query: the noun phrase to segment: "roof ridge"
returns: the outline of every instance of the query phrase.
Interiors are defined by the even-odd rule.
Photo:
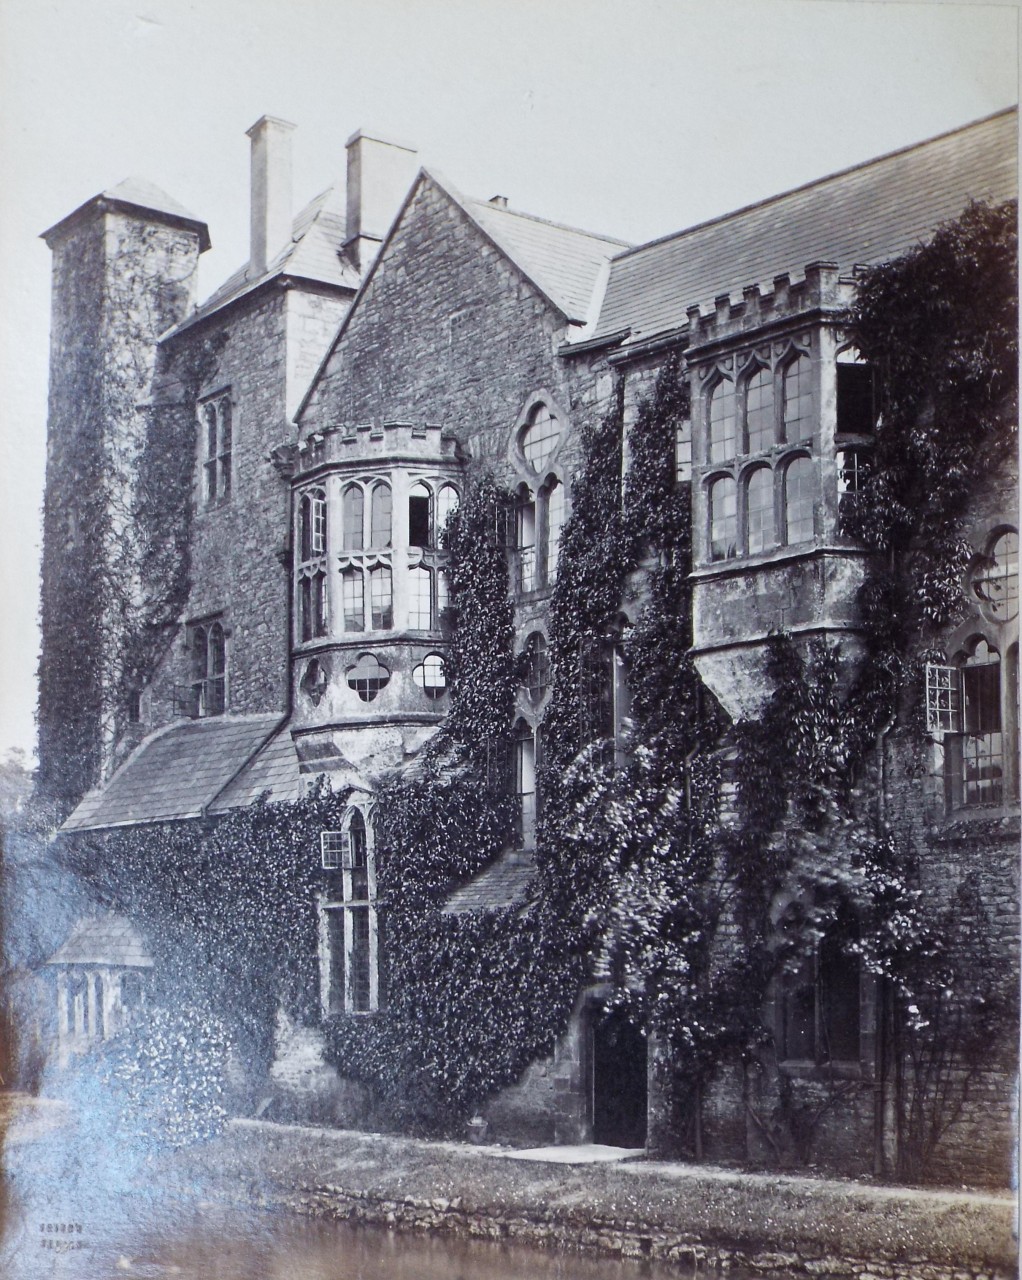
[[[835,180],[944,140],[1018,111],[1019,107],[1015,104],[951,129],[916,142],[905,145],[771,195],[640,244],[631,246],[615,256],[614,260],[618,261],[669,242],[767,206],[796,194],[816,188]]]
[[[462,197],[466,200],[490,211],[524,219],[607,243],[622,245],[628,248],[638,247],[631,242],[618,237],[590,231],[576,226],[517,209],[512,209],[505,206],[495,205],[490,201],[475,197]]]

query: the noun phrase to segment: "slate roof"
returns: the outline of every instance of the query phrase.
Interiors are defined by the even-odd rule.
[[[208,814],[221,814],[231,809],[250,805],[264,796],[271,802],[296,801],[306,794],[306,779],[303,775],[290,731],[285,728],[272,737],[208,807]]]
[[[628,242],[594,234],[529,215],[481,200],[465,198],[451,192],[473,218],[504,252],[558,307],[571,320],[586,322],[592,296],[601,271],[613,255],[628,246]]]
[[[444,914],[461,914],[478,910],[490,910],[511,907],[524,902],[527,888],[535,873],[535,865],[531,854],[515,849],[504,851],[487,867],[466,884],[453,892],[442,909]]]
[[[152,968],[153,962],[140,935],[130,921],[117,915],[110,914],[84,920],[77,924],[69,937],[45,964],[52,965],[91,964],[139,968]]]
[[[236,271],[191,314],[169,333],[180,332],[271,279],[285,275],[356,290],[359,284],[359,274],[342,253],[346,232],[346,215],[343,207],[344,191],[342,187],[332,187],[317,196],[293,219],[291,240],[268,264],[264,272],[252,275],[248,263]]]
[[[940,224],[959,216],[970,199],[1002,202],[1017,195],[1017,111],[1013,108],[925,142],[889,154],[616,256],[593,339],[631,329],[631,343],[685,326],[687,307],[712,305],[714,297],[756,284],[770,290],[774,276],[787,272],[800,279],[807,264],[827,260],[846,273],[856,265],[893,259],[929,237]]]
[[[133,176],[91,198],[44,232],[40,237],[48,241],[53,233],[64,227],[95,202],[100,201],[136,208],[144,211],[162,214],[174,222],[187,224],[199,232],[201,251],[208,249],[211,243],[206,223],[188,210],[155,184],[142,177]]]
[[[139,745],[104,787],[89,793],[63,823],[62,831],[75,831],[201,817],[266,742],[281,722],[280,715],[239,717],[221,716],[176,723],[151,735]]]

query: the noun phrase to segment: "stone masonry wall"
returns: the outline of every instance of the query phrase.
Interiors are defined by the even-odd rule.
[[[182,612],[185,622],[220,615],[228,632],[228,712],[235,713],[286,711],[288,682],[290,571],[288,557],[290,519],[288,485],[270,463],[270,451],[294,435],[286,413],[286,394],[319,358],[346,303],[342,298],[303,297],[270,285],[186,330],[168,342],[166,373],[160,397],[168,402],[185,398],[184,411],[196,414],[195,401],[229,390],[233,409],[232,493],[230,501],[205,507],[202,501],[201,440],[197,429],[191,466],[194,477],[189,598]],[[174,689],[188,685],[191,676],[186,634],[177,636],[153,684],[150,723],[155,726],[174,717]],[[201,377],[194,387],[186,386],[186,371],[201,369]]]
[[[158,335],[182,318],[194,299],[199,243],[198,232],[162,224],[157,217],[105,210],[97,203],[50,239],[53,262],[50,387],[42,601],[43,652],[40,667],[40,780],[43,791],[71,804],[111,766],[114,737],[126,719],[121,667],[126,619],[137,606],[140,543],[134,523],[138,458],[144,444],[148,416],[142,407],[150,395]]]

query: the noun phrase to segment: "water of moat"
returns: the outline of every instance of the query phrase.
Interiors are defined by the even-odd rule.
[[[278,1210],[248,1208],[263,1194],[257,1171],[245,1186],[209,1185],[210,1169],[197,1180],[189,1163],[152,1155],[144,1145],[116,1142],[101,1127],[39,1102],[26,1103],[15,1115],[4,1116],[0,1097],[0,1136],[5,1138],[0,1198],[0,1275],[5,1280],[203,1280],[640,1280],[664,1280],[679,1273],[665,1264],[621,1260],[486,1241],[464,1241],[304,1217]]]
[[[51,1236],[57,1247],[46,1247],[44,1232],[38,1240],[28,1238],[14,1256],[7,1255],[3,1274],[11,1280],[118,1280],[175,1278],[179,1280],[641,1280],[662,1280],[680,1274],[666,1267],[638,1261],[620,1261],[486,1242],[464,1242],[295,1217],[273,1212],[246,1213],[197,1208],[171,1222],[86,1222],[81,1236]]]

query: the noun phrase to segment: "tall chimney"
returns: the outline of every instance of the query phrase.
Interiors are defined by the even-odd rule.
[[[259,275],[265,271],[269,262],[287,245],[292,233],[292,193],[291,134],[296,126],[284,120],[264,115],[246,132],[251,140],[251,199],[250,274]]]
[[[347,143],[347,214],[345,246],[356,267],[362,271],[369,265],[410,187],[416,171],[417,152],[408,146],[360,131],[353,134]]]

